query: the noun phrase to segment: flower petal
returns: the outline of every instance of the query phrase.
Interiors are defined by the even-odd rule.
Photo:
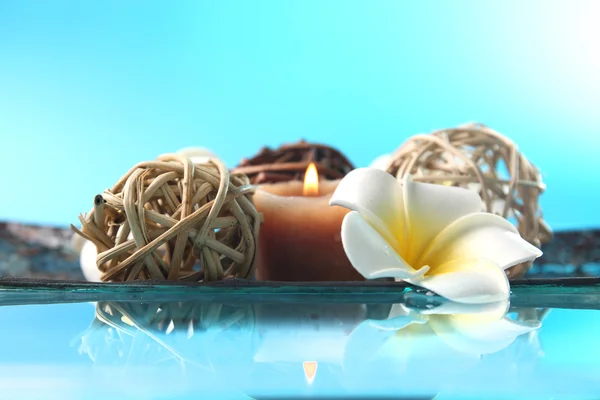
[[[480,259],[485,259],[497,264],[500,268],[505,269],[520,263],[534,260],[542,254],[541,250],[521,238],[517,230],[508,220],[496,215],[485,213],[475,213],[462,218],[449,226],[436,237],[416,265],[431,265],[432,271],[439,265],[447,261],[461,258]]]
[[[197,164],[206,163],[212,158],[217,159],[218,157],[211,151],[205,148],[201,147],[189,147],[181,149],[176,153],[182,156],[189,158],[192,162]]]
[[[344,218],[341,231],[342,243],[346,254],[354,268],[367,279],[388,278],[406,279],[424,274],[429,268],[416,271],[401,258],[400,256],[363,217],[358,211],[351,211]]]
[[[366,320],[361,323],[352,330],[345,343],[343,354],[342,365],[345,370],[364,367],[372,359],[376,356],[378,352],[385,344],[388,341],[396,335],[397,331],[393,329],[384,329],[372,324],[372,320]]]
[[[83,274],[87,281],[92,282],[101,282],[101,273],[96,264],[97,252],[96,246],[91,241],[85,240],[81,249],[80,256],[80,264]]]
[[[482,355],[495,353],[507,347],[514,342],[517,337],[539,328],[542,324],[538,321],[520,322],[504,317],[491,321],[485,321],[477,322],[473,316],[467,315],[441,315],[439,316],[431,316],[430,323],[431,328],[435,331],[442,340],[455,349],[466,353]]]
[[[410,175],[404,175],[403,183],[405,212],[409,235],[406,259],[410,264],[416,266],[415,262],[430,243],[443,229],[456,220],[466,215],[481,211],[481,199],[477,193],[464,188],[453,187],[435,184],[413,182]]]
[[[70,244],[71,246],[71,250],[76,253],[80,253],[83,247],[83,246],[88,240],[78,234],[73,234],[75,235],[72,235]]]
[[[393,304],[387,319],[383,320],[375,320],[373,319],[364,321],[362,324],[369,323],[374,328],[382,330],[391,330],[398,331],[409,325],[414,323],[419,324],[425,324],[428,320],[428,316],[422,314],[417,312],[412,312],[402,304]]]
[[[387,170],[389,164],[391,160],[392,156],[391,154],[383,154],[374,159],[370,165],[371,168],[374,168],[379,169],[384,171]]]
[[[452,301],[466,303],[483,303],[503,301],[509,297],[510,289],[506,274],[495,263],[482,259],[468,259],[464,258],[450,261],[439,266],[433,271],[433,275],[421,279],[407,280],[411,284],[425,288]]]
[[[344,353],[344,369],[351,365],[365,365],[365,361],[371,359],[383,346],[388,340],[397,335],[398,331],[403,329],[412,324],[424,324],[428,321],[427,316],[423,316],[416,313],[412,313],[401,304],[394,304],[390,311],[388,319],[384,320],[375,320],[369,319],[364,321],[354,328],[350,334],[346,343]]]
[[[514,320],[506,316],[492,322],[484,323],[476,323],[470,318],[463,320],[462,316],[455,316],[454,321],[454,326],[458,329],[465,335],[470,337],[475,340],[482,341],[490,340],[491,341],[502,340],[508,338],[514,338],[523,334],[531,332],[541,327],[541,322],[536,320],[522,321]]]
[[[391,246],[402,256],[405,247],[406,235],[406,226],[404,216],[404,204],[402,188],[398,181],[389,173],[373,168],[359,168],[348,173],[340,182],[330,200],[330,205],[341,206],[360,213]]]
[[[505,315],[509,307],[509,299],[505,299],[497,302],[487,303],[459,303],[451,301],[443,301],[443,303],[438,306],[431,308],[423,308],[417,309],[409,308],[413,313],[416,312],[425,316],[430,315],[455,315],[459,314],[464,315],[468,315],[481,322],[483,318],[497,320]],[[413,296],[414,292],[405,293],[405,299],[409,299]]]

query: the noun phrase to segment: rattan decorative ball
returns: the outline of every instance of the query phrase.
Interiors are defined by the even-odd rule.
[[[213,281],[231,278],[249,278],[253,277],[258,237],[262,216],[256,209],[252,201],[253,188],[244,174],[230,173],[223,163],[216,158],[204,163],[194,163],[188,158],[179,154],[166,154],[153,161],[139,163],[128,172],[110,189],[95,197],[93,210],[87,215],[80,216],[82,230],[72,229],[95,244],[98,251],[96,262],[102,281],[154,280]]]
[[[411,137],[393,154],[388,162],[387,171],[398,178],[410,173],[416,181],[464,187],[477,191],[481,196],[485,211],[500,215],[514,223],[523,238],[538,247],[552,238],[552,230],[544,221],[542,211],[539,205],[539,196],[546,190],[539,171],[519,150],[516,144],[510,139],[482,124],[471,123],[454,128],[435,131],[429,134],[422,134]],[[517,278],[523,276],[531,266],[531,263],[514,266],[507,272],[510,278]]]
[[[338,150],[327,145],[312,143],[301,140],[295,143],[285,144],[275,149],[267,147],[262,148],[259,153],[248,159],[243,159],[233,171],[247,174],[252,184],[273,183],[296,180],[302,180],[309,164],[314,163],[321,178],[329,180],[341,179],[349,172],[354,169],[354,165]]]

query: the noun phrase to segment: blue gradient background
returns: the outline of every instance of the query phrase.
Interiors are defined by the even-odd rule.
[[[382,153],[392,151],[410,135],[471,121],[480,121],[516,140],[523,152],[543,171],[548,188],[542,202],[548,222],[556,229],[600,227],[598,166],[600,83],[600,3],[592,0],[566,1],[535,0],[521,1],[229,1],[10,1],[0,1],[0,155],[3,165],[0,199],[0,219],[57,224],[76,222],[78,213],[89,210],[94,194],[111,185],[136,162],[190,145],[207,146],[232,166],[264,145],[274,146],[301,138],[337,146],[361,167]]]

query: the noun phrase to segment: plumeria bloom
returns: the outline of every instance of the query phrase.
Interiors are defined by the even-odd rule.
[[[97,266],[96,262],[97,254],[97,250],[96,246],[93,242],[86,240],[82,247],[80,254],[80,264],[83,274],[87,281],[92,282],[101,282],[101,273]]]
[[[74,234],[71,239],[71,246],[72,250],[80,255],[80,266],[85,279],[90,282],[101,282],[101,274],[96,265],[97,250],[95,245],[90,241],[76,234]]]
[[[208,149],[201,147],[187,147],[177,151],[176,154],[189,158],[193,163],[199,164],[208,162],[212,158],[218,158],[218,156]]]
[[[385,171],[388,167],[391,160],[392,156],[391,154],[382,154],[374,159],[370,165],[371,168],[375,168],[378,169],[383,170]]]
[[[353,171],[343,178],[331,198],[330,205],[345,207],[351,210],[343,220],[341,235],[344,249],[353,267],[367,279],[394,278],[421,287],[453,301],[468,303],[480,303],[501,301],[509,297],[510,289],[505,270],[513,265],[534,260],[542,254],[540,250],[523,239],[513,225],[503,217],[481,212],[482,203],[478,194],[467,189],[447,186],[414,182],[408,174],[401,182],[386,172],[373,168],[360,168]]]

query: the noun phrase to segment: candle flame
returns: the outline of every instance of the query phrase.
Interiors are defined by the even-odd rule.
[[[318,366],[318,363],[315,361],[307,361],[303,362],[303,367],[306,380],[309,385],[312,384],[315,378]]]
[[[310,163],[307,169],[305,174],[303,192],[304,196],[317,196],[319,192],[319,185],[318,172],[316,167],[314,163]]]

